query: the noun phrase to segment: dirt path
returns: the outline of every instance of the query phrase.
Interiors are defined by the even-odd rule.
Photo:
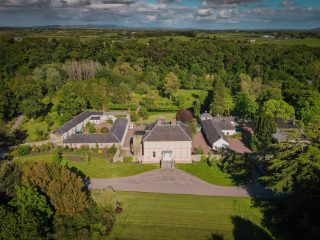
[[[163,170],[159,169],[129,177],[109,179],[91,179],[89,186],[90,189],[103,189],[112,186],[115,190],[122,191],[147,192],[167,193],[174,194],[187,194],[196,195],[219,196],[251,197],[250,196],[267,198],[271,196],[269,192],[265,191],[261,185],[257,183],[249,185],[245,188],[241,187],[226,187],[213,185],[206,182],[181,170],[176,169],[172,170]]]
[[[21,115],[17,117],[14,124],[13,124],[11,128],[13,129],[11,130],[14,130],[18,128],[22,121],[23,121],[24,117],[25,116]]]

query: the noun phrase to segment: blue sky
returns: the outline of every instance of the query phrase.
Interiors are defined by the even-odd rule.
[[[190,28],[213,29],[310,29],[320,27],[320,0],[73,0],[72,0],[0,0],[0,26],[13,26],[62,25],[79,25],[88,24],[111,25],[117,25],[133,27]]]

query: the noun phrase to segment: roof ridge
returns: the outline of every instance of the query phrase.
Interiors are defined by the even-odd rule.
[[[179,126],[186,136],[192,141],[192,138],[186,133],[185,129],[182,129],[184,128],[180,125],[182,124],[176,124],[179,125]],[[187,127],[187,126],[186,125],[186,127]]]
[[[118,127],[119,126],[116,126],[114,132],[113,130],[112,135],[119,141],[120,141],[118,137],[114,134],[116,130]]]
[[[155,122],[156,123],[152,123],[155,124],[153,128],[149,131],[143,139],[143,141],[147,139],[150,135],[150,134],[157,126],[161,126]],[[150,125],[152,125],[151,123]]]

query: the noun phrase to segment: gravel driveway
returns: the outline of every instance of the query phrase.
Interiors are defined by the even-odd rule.
[[[122,191],[143,192],[154,192],[159,193],[180,194],[202,195],[211,196],[224,196],[247,197],[253,196],[256,197],[270,197],[270,192],[264,190],[262,186],[257,183],[249,185],[246,187],[226,187],[213,185],[203,181],[200,179],[190,174],[178,169],[169,170],[159,169],[137,175],[123,178],[103,179],[90,179],[89,189],[103,189],[112,186],[114,190]]]

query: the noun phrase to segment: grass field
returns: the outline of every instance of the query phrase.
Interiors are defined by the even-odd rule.
[[[64,158],[64,159],[70,167],[74,167],[81,171],[82,173],[91,178],[107,178],[124,177],[134,175],[148,171],[158,168],[158,165],[143,164],[131,163],[112,163],[107,161],[105,157],[92,156],[89,164],[87,160],[81,161],[74,161],[68,160]],[[44,154],[39,154],[24,156],[19,158],[18,162],[22,163],[30,161],[52,161],[54,155],[50,153],[46,153]],[[67,156],[72,154],[66,154]]]
[[[162,239],[165,240],[190,240],[194,239],[213,240],[222,239],[220,238],[215,238],[215,234],[223,236],[225,240],[231,239],[240,240],[268,240],[273,239],[268,231],[261,226],[262,215],[260,211],[252,206],[249,198],[221,197],[182,195],[147,193],[121,192],[117,192],[116,195],[122,206],[123,212],[118,215],[116,222],[109,239],[116,240],[131,240],[135,239],[154,240]]]
[[[177,168],[185,171],[209,183],[217,185],[226,186],[230,186],[234,185],[230,175],[221,171],[218,167],[216,162],[213,161],[213,166],[211,167],[206,163],[198,162],[200,163],[188,164],[177,164]]]
[[[311,47],[320,47],[320,39],[311,38],[301,39],[266,39],[261,38],[257,39],[257,41],[258,44],[279,44],[288,46],[299,45],[305,45]]]
[[[174,116],[175,118],[176,112],[151,112],[147,120],[141,120],[140,123],[147,124],[153,123],[153,122],[157,121],[158,117],[163,117],[168,121],[169,121],[173,119]]]
[[[305,45],[311,47],[320,47],[320,39],[315,38],[295,39],[290,39],[268,38],[263,38],[261,34],[257,33],[239,32],[225,32],[223,33],[200,33],[199,32],[198,37],[215,37],[219,39],[228,40],[235,40],[248,41],[252,39],[256,39],[256,44],[278,44],[287,46],[298,45]]]

